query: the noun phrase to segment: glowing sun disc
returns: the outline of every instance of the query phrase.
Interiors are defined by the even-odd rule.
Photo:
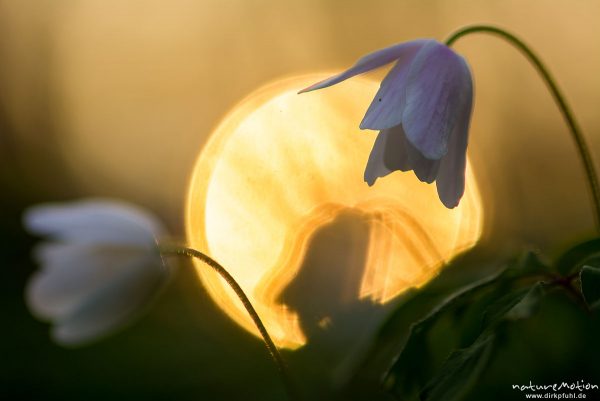
[[[440,204],[434,186],[419,182],[412,173],[395,172],[370,187],[363,181],[363,171],[377,132],[359,130],[358,125],[378,85],[367,79],[355,78],[325,91],[296,95],[298,90],[324,78],[328,74],[313,74],[279,81],[256,91],[234,108],[216,129],[196,162],[189,188],[186,215],[186,228],[190,246],[207,252],[227,268],[248,295],[278,346],[296,348],[307,341],[298,313],[282,301],[281,294],[297,277],[316,231],[344,212],[351,211],[353,218],[362,219],[368,231],[363,274],[354,297],[378,303],[388,302],[409,288],[419,287],[436,275],[443,264],[459,253],[473,246],[481,236],[482,222],[481,200],[469,166],[465,194],[459,207],[449,210]],[[197,271],[211,297],[233,320],[254,334],[259,334],[240,302],[219,275],[197,263]],[[345,285],[340,276],[339,286]]]

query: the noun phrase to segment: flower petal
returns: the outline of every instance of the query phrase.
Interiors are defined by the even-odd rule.
[[[60,239],[80,243],[99,243],[124,245],[128,244],[150,246],[154,246],[157,236],[165,232],[160,222],[150,214],[141,209],[131,205],[114,201],[102,200],[89,200],[63,204],[52,204],[37,206],[27,210],[24,217],[24,224],[30,232],[40,235],[50,235]]]
[[[113,331],[121,327],[144,308],[159,292],[166,280],[166,270],[155,266],[156,261],[152,258],[139,258],[131,261],[126,265],[122,265],[119,274],[110,282],[89,294],[67,315],[58,320],[52,332],[53,337],[59,344],[72,346],[81,345]]]
[[[47,244],[37,250],[36,255],[42,264],[43,269],[35,274],[29,282],[26,289],[26,301],[33,314],[42,319],[59,319],[67,315],[89,296],[103,287],[108,286],[122,275],[127,266],[148,260],[153,254],[148,249],[139,247],[130,247],[100,246],[84,244]],[[160,257],[157,252],[155,266],[147,267],[160,270],[164,270],[160,263]]]
[[[415,174],[420,181],[428,183],[432,183],[437,177],[440,166],[440,160],[435,160],[429,159],[425,157],[407,140],[406,142],[408,147],[412,150],[409,151],[410,159],[410,165]]]
[[[423,40],[418,41],[418,46],[414,46],[400,55],[396,63],[383,80],[378,91],[368,109],[360,125],[360,129],[369,129],[380,130],[390,128],[399,125],[402,121],[403,110],[405,105],[407,81],[413,60],[420,50],[430,42],[437,43],[433,40]]]
[[[379,133],[372,150],[365,171],[365,180],[369,185],[373,185],[377,178],[383,177],[396,170],[406,171],[413,170],[418,178],[424,182],[430,183],[434,181],[437,175],[440,164],[440,160],[431,160],[424,157],[407,139],[401,125],[384,130]]]
[[[393,140],[389,142],[392,145],[385,150],[384,162],[389,169],[406,171],[413,170],[420,181],[428,183],[432,183],[435,179],[437,175],[439,167],[439,160],[433,160],[425,158],[418,149],[415,148],[406,137],[403,127],[400,125],[390,129],[393,133]]]
[[[410,69],[407,83],[405,105],[402,116],[402,121],[407,137],[416,148],[426,157],[430,159],[439,159],[446,154],[448,138],[455,128],[458,114],[467,107],[468,98],[472,95],[472,88],[469,68],[463,58],[444,45],[434,41],[429,41],[416,55]]]
[[[383,177],[394,171],[395,170],[388,167],[385,162],[385,153],[388,146],[393,146],[393,135],[390,130],[383,130],[379,132],[372,149],[364,173],[364,181],[368,183],[369,186],[372,186],[378,178]]]
[[[297,93],[303,93],[331,86],[357,75],[361,74],[380,67],[384,65],[392,62],[397,59],[416,53],[426,40],[415,40],[408,42],[400,43],[371,53],[361,58],[349,69],[341,73],[310,86]]]
[[[473,95],[473,84],[470,75],[466,75],[464,85],[467,96],[461,108],[458,113],[458,119],[455,127],[451,134],[448,146],[448,152],[441,161],[440,166],[440,170],[436,181],[438,195],[443,204],[448,208],[453,208],[457,206],[464,192],[465,184],[466,153],[468,142],[468,135],[472,109]],[[465,68],[469,68],[467,67],[465,61]]]

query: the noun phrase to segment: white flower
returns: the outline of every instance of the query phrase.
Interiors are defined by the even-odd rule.
[[[153,216],[134,206],[108,200],[88,200],[70,203],[34,206],[25,213],[24,224],[27,230],[34,234],[50,237],[51,241],[43,243],[35,250],[34,257],[43,267],[33,275],[26,289],[26,300],[29,308],[36,317],[53,322],[52,337],[58,343],[64,345],[80,345],[112,332],[123,326],[152,300],[168,278],[168,272],[162,261],[157,245],[157,238],[165,232],[161,223]]]

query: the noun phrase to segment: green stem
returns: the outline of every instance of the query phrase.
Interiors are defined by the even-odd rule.
[[[293,400],[298,400],[299,398],[285,362],[282,356],[272,340],[258,314],[249,299],[240,286],[227,270],[216,261],[207,255],[194,249],[181,246],[161,245],[160,250],[161,254],[168,255],[186,256],[198,259],[209,266],[221,276],[234,291],[249,314],[260,333],[264,341],[266,347],[270,355],[277,366],[280,373],[289,398]]]
[[[447,46],[450,46],[460,38],[472,33],[486,33],[499,36],[513,45],[522,52],[537,71],[549,89],[565,120],[569,128],[575,142],[583,163],[593,201],[596,227],[600,232],[600,188],[592,157],[578,124],[571,110],[566,101],[565,97],[559,89],[556,82],[538,56],[522,41],[513,35],[502,29],[494,26],[484,25],[475,25],[462,28],[451,35],[445,42]]]

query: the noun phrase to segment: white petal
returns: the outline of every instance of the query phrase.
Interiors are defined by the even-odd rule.
[[[130,321],[146,307],[159,293],[167,279],[166,271],[161,267],[157,266],[155,258],[143,258],[132,261],[127,265],[122,265],[119,273],[114,279],[91,292],[67,315],[58,320],[52,332],[53,337],[59,344],[72,346],[84,344],[115,331]]]
[[[33,207],[26,211],[24,218],[25,227],[31,232],[40,235],[49,235],[60,239],[78,243],[132,244],[153,247],[157,237],[163,234],[164,230],[160,222],[150,214],[139,208],[123,203],[106,200],[88,200],[62,204],[50,204]]]
[[[156,260],[155,266],[149,265],[149,269],[161,270],[159,253],[140,247],[130,247],[102,246],[74,244],[48,244],[38,250],[37,257],[41,259],[42,270],[33,276],[26,289],[26,301],[33,314],[42,319],[58,319],[67,315],[92,294],[99,289],[109,285],[120,277],[128,266],[145,261],[152,257]]]
[[[364,73],[383,66],[396,60],[415,53],[423,44],[427,40],[421,39],[402,43],[378,50],[367,55],[358,60],[351,68],[341,73],[310,86],[300,91],[299,93],[307,92],[331,86],[357,75]]]

